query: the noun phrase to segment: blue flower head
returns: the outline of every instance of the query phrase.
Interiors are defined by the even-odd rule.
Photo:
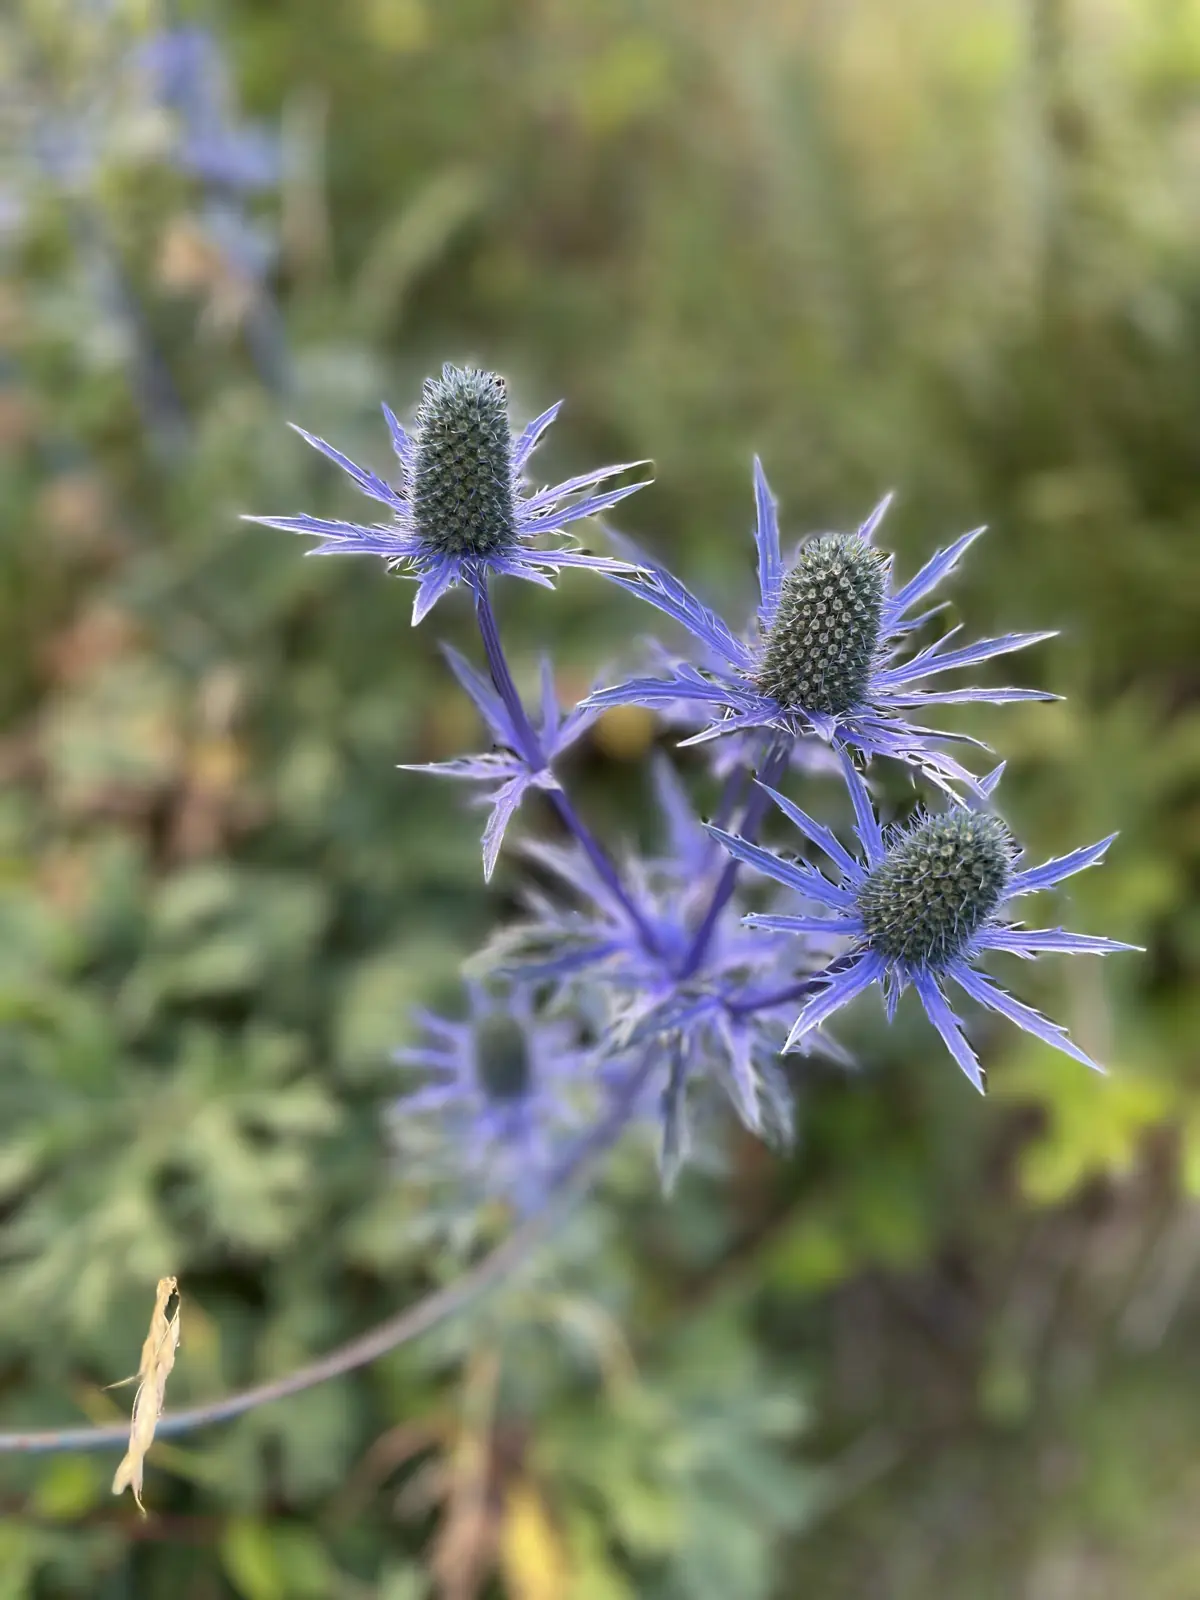
[[[1053,636],[1048,633],[1011,634],[951,650],[956,628],[906,660],[901,660],[910,637],[933,613],[911,613],[952,570],[983,529],[973,530],[933,557],[906,586],[893,587],[891,558],[872,543],[889,501],[885,499],[855,533],[818,535],[801,545],[789,567],[782,560],[776,507],[760,463],[755,461],[759,606],[749,634],[739,634],[661,566],[639,555],[637,569],[614,580],[682,625],[698,647],[692,659],[665,658],[659,675],[639,677],[595,693],[588,702],[602,708],[631,703],[662,709],[674,718],[688,702],[708,717],[701,730],[684,743],[700,743],[730,734],[774,729],[800,739],[811,735],[866,754],[891,756],[921,767],[939,784],[975,781],[970,773],[930,741],[962,736],[934,733],[907,720],[907,712],[926,704],[1055,698],[1038,691],[1013,688],[936,689],[926,686],[937,675],[1019,649]]]
[[[662,760],[655,767],[656,796],[665,828],[664,849],[652,857],[625,856],[622,876],[640,917],[637,927],[583,851],[534,840],[523,845],[526,856],[570,896],[568,901],[532,886],[523,893],[529,917],[502,930],[483,954],[482,965],[513,980],[555,984],[563,1007],[584,1012],[600,1041],[601,1074],[622,1072],[629,1052],[655,1051],[662,1068],[648,1088],[647,1110],[661,1123],[663,1179],[669,1184],[687,1152],[685,1096],[702,1081],[721,1088],[746,1126],[761,1136],[784,1141],[791,1132],[791,1088],[777,1061],[787,1030],[782,1003],[771,998],[776,990],[794,994],[794,941],[785,933],[770,941],[747,929],[732,898],[710,922],[705,916],[727,861],[694,812],[671,766]],[[802,1047],[845,1063],[849,1058],[822,1029],[807,1037]],[[836,947],[836,940],[813,934],[807,954],[815,971]]]
[[[710,830],[736,859],[771,877],[822,910],[824,915],[754,915],[746,922],[775,934],[839,933],[852,941],[850,951],[829,968],[827,981],[796,1018],[785,1047],[790,1050],[861,992],[878,983],[885,991],[890,1019],[902,989],[911,984],[935,1028],[970,1081],[982,1091],[980,1066],[945,995],[950,981],[975,1002],[1002,1015],[1051,1046],[1093,1068],[1097,1065],[1070,1040],[1065,1030],[1003,990],[975,964],[986,951],[1005,951],[1030,960],[1042,952],[1105,953],[1138,948],[1105,938],[1057,929],[1027,929],[1003,917],[1010,902],[1053,885],[1101,860],[1114,836],[1037,867],[1020,868],[1017,847],[1002,820],[977,804],[923,815],[888,836],[881,829],[865,784],[849,759],[842,757],[855,814],[855,829],[865,860],[852,855],[830,831],[774,790],[770,795],[789,820],[835,864],[839,878],[834,882],[804,861],[786,861],[769,850],[716,828]],[[980,786],[989,795],[1000,769]]]
[[[514,989],[501,995],[469,983],[467,1020],[455,1021],[421,1010],[413,1014],[427,1036],[424,1043],[394,1052],[395,1064],[420,1068],[431,1080],[401,1098],[393,1110],[393,1124],[402,1145],[406,1128],[415,1118],[434,1123],[452,1157],[454,1170],[471,1172],[490,1197],[505,1199],[523,1211],[535,1206],[567,1140],[579,1126],[578,1098],[593,1077],[587,1051],[579,1045],[577,1025],[563,1018],[538,1015],[528,990]]]
[[[506,574],[553,588],[551,573],[566,566],[587,567],[613,574],[629,571],[626,564],[568,548],[535,546],[534,541],[608,509],[646,484],[638,483],[597,491],[597,486],[641,462],[604,467],[530,494],[525,491],[524,473],[533,452],[563,404],[551,406],[515,437],[510,434],[506,382],[496,374],[446,365],[440,377],[426,380],[411,434],[385,404],[383,408],[400,468],[398,488],[355,464],[324,441],[297,428],[302,437],[346,472],[366,495],[388,507],[391,523],[365,525],[305,516],[251,517],[245,520],[321,538],[312,554],[365,553],[383,558],[390,570],[405,572],[418,580],[412,623],[418,624],[447,589],[464,582],[478,592],[488,573]]]

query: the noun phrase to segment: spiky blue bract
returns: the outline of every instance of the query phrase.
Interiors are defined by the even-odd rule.
[[[878,983],[885,991],[890,1017],[900,992],[910,984],[955,1060],[976,1088],[984,1088],[979,1063],[945,994],[951,982],[979,1004],[1005,1016],[1046,1043],[1089,1066],[1097,1065],[1068,1038],[1067,1032],[1006,992],[975,965],[987,951],[1005,951],[1031,959],[1045,951],[1101,954],[1138,948],[1121,942],[1062,929],[1030,930],[1002,919],[1004,910],[1018,897],[1052,885],[1100,860],[1115,835],[1059,860],[1020,870],[1015,846],[1003,822],[978,806],[925,816],[890,836],[882,832],[863,778],[843,752],[842,764],[853,805],[862,857],[850,853],[832,833],[783,796],[770,791],[781,812],[833,863],[838,875],[833,880],[805,861],[787,861],[764,847],[717,828],[709,830],[735,858],[815,904],[822,914],[809,918],[762,915],[746,920],[775,934],[820,927],[851,942],[848,951],[829,968],[822,989],[802,1007],[784,1047],[791,1050],[859,994]],[[990,793],[996,773],[982,787]]]
[[[386,507],[391,521],[363,524],[306,516],[250,516],[244,520],[319,538],[310,554],[371,554],[418,582],[412,620],[415,626],[450,588],[465,582],[477,593],[491,572],[554,587],[552,574],[565,567],[585,567],[612,575],[634,575],[627,563],[564,546],[542,546],[535,541],[564,532],[571,524],[601,514],[644,486],[649,480],[604,489],[601,485],[643,463],[622,463],[585,473],[550,488],[527,493],[525,474],[530,457],[561,408],[562,401],[547,409],[515,437],[510,433],[505,383],[496,374],[445,365],[440,377],[427,379],[411,434],[385,404],[383,411],[399,466],[396,486],[356,464],[325,441],[298,428],[301,437],[341,468],[363,493]]]
[[[754,464],[759,603],[750,629],[739,633],[659,564],[618,540],[637,570],[615,576],[615,582],[674,620],[691,636],[692,654],[685,659],[657,649],[656,671],[596,692],[588,702],[603,709],[622,704],[646,705],[677,721],[686,706],[699,729],[685,744],[773,729],[801,741],[810,736],[872,756],[890,756],[920,767],[939,785],[976,784],[971,773],[939,746],[962,735],[936,732],[910,720],[909,712],[926,704],[1054,699],[1052,695],[1024,688],[940,689],[929,684],[933,678],[1052,638],[1050,633],[1013,633],[951,649],[957,628],[904,660],[911,637],[933,613],[913,611],[950,574],[983,529],[974,530],[939,552],[903,587],[892,586],[892,558],[875,547],[874,538],[890,500],[883,500],[855,533],[819,535],[800,546],[789,566],[782,558],[776,505],[758,459]]]
[[[527,989],[498,993],[477,984],[468,984],[468,1017],[460,1022],[423,1011],[413,1013],[425,1036],[424,1043],[394,1052],[395,1064],[420,1069],[431,1080],[402,1097],[393,1108],[392,1121],[401,1149],[413,1121],[435,1125],[444,1146],[448,1171],[468,1174],[491,1197],[504,1199],[523,1211],[535,1208],[566,1142],[580,1124],[580,1102],[595,1079],[591,1056],[580,1044],[578,1025],[563,1017],[538,1014]]]
[[[551,763],[581,737],[600,713],[586,706],[561,714],[550,659],[541,661],[541,725],[533,724],[538,748],[532,753],[499,692],[456,651],[446,645],[442,648],[453,673],[479,710],[498,747],[491,752],[434,763],[404,764],[403,769],[485,785],[478,802],[491,808],[482,839],[485,882],[493,873],[508,825],[530,788],[551,791],[560,788]]]

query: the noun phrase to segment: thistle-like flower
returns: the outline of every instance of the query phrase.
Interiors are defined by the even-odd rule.
[[[476,984],[467,984],[468,1017],[456,1022],[423,1010],[413,1012],[427,1041],[394,1052],[395,1064],[422,1069],[433,1079],[398,1100],[391,1117],[400,1144],[412,1119],[432,1119],[452,1153],[454,1166],[476,1175],[489,1196],[505,1199],[524,1210],[536,1205],[543,1183],[550,1176],[563,1144],[580,1125],[579,1094],[594,1077],[576,1025],[565,1018],[538,1015],[528,990],[516,988],[500,996]]]
[[[398,488],[357,465],[324,441],[298,428],[301,437],[345,471],[365,494],[389,508],[391,523],[365,525],[306,516],[250,517],[245,520],[322,539],[310,554],[368,553],[383,558],[390,570],[403,571],[419,582],[412,615],[415,626],[453,585],[464,582],[478,592],[488,573],[506,574],[553,588],[552,573],[566,566],[586,567],[613,574],[630,572],[625,563],[564,547],[536,548],[532,541],[606,510],[647,484],[641,482],[595,492],[598,485],[643,462],[603,467],[538,492],[525,493],[524,474],[532,453],[559,412],[562,401],[547,409],[515,438],[510,434],[506,382],[495,374],[447,365],[439,378],[427,378],[411,435],[387,406],[382,407],[400,467]]]
[[[594,693],[587,703],[602,708],[631,703],[660,708],[675,718],[686,701],[708,712],[709,722],[683,743],[694,744],[749,730],[776,729],[798,738],[814,734],[834,744],[919,765],[938,783],[974,782],[973,775],[930,741],[962,736],[937,733],[907,721],[906,711],[926,704],[1054,699],[1053,695],[1022,688],[937,689],[925,686],[936,675],[1002,655],[1054,636],[1050,633],[1013,633],[950,650],[957,627],[904,662],[899,660],[911,636],[933,613],[909,614],[952,570],[983,529],[973,530],[936,555],[901,589],[891,587],[891,558],[871,542],[891,499],[883,500],[854,534],[822,534],[802,544],[786,570],[782,559],[776,506],[758,459],[754,464],[757,517],[756,538],[760,603],[749,635],[739,634],[664,568],[638,554],[638,570],[615,576],[615,582],[681,624],[700,648],[693,661],[666,656],[661,675],[637,677]]]
[[[629,1050],[654,1049],[663,1068],[650,1093],[663,1130],[663,1177],[669,1184],[687,1148],[685,1096],[704,1079],[720,1087],[745,1125],[757,1134],[783,1139],[790,1133],[790,1088],[776,1061],[786,1033],[786,1003],[769,998],[777,992],[794,993],[792,941],[785,933],[770,941],[748,931],[732,898],[711,921],[704,920],[725,861],[692,809],[670,765],[660,761],[655,768],[657,797],[666,832],[664,852],[651,857],[625,857],[622,877],[640,914],[640,928],[632,925],[626,910],[583,851],[534,840],[524,843],[524,854],[571,896],[569,903],[534,886],[524,891],[528,917],[505,928],[482,954],[480,965],[515,981],[555,984],[563,1007],[584,1012],[612,1066]],[[805,1040],[804,1049],[844,1063],[850,1059],[822,1029]],[[837,939],[812,938],[808,952],[814,971],[837,949]]]
[[[862,778],[843,753],[843,765],[854,808],[856,832],[866,860],[851,855],[832,832],[774,790],[768,791],[782,812],[839,869],[836,883],[805,862],[785,860],[763,847],[716,828],[709,830],[734,857],[824,909],[825,915],[752,915],[746,923],[779,934],[839,933],[853,941],[852,949],[830,967],[826,984],[800,1011],[784,1048],[793,1049],[845,1005],[875,983],[884,989],[890,1020],[902,989],[911,983],[931,1021],[966,1076],[982,1093],[983,1081],[978,1062],[947,999],[944,986],[950,980],[976,1003],[1004,1016],[1048,1044],[1088,1066],[1103,1070],[1070,1040],[1065,1030],[1005,991],[976,967],[977,958],[989,951],[1005,951],[1029,960],[1044,952],[1104,954],[1138,948],[1115,940],[1058,929],[1029,929],[1002,919],[1002,911],[1019,897],[1050,887],[1101,860],[1115,835],[1037,867],[1019,868],[1017,846],[1000,818],[976,805],[923,814],[895,833],[884,835]],[[986,797],[999,777],[999,769],[980,785]]]

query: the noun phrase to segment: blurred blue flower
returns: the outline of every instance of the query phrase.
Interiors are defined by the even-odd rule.
[[[310,554],[370,553],[418,580],[412,623],[416,626],[451,587],[464,582],[479,595],[489,573],[507,574],[553,588],[549,573],[568,566],[593,568],[613,575],[628,572],[627,564],[566,548],[535,548],[531,541],[606,510],[644,486],[644,482],[591,493],[599,484],[643,462],[604,467],[532,493],[524,493],[524,476],[530,457],[562,406],[561,401],[542,413],[514,439],[509,432],[505,381],[493,374],[446,365],[440,378],[427,379],[411,436],[385,404],[383,409],[400,467],[399,488],[359,466],[324,441],[298,428],[301,437],[345,471],[365,494],[389,508],[392,523],[365,525],[301,515],[285,517],[253,516],[245,520],[322,539]]]
[[[910,635],[935,613],[909,614],[952,570],[983,529],[973,530],[933,557],[907,585],[891,589],[891,558],[871,543],[889,502],[886,498],[855,534],[824,534],[801,544],[789,568],[782,561],[776,506],[758,459],[754,460],[760,601],[749,637],[739,635],[664,568],[617,540],[639,569],[615,576],[615,582],[681,624],[700,648],[692,660],[660,652],[659,675],[637,677],[593,694],[588,703],[603,708],[632,703],[662,709],[677,719],[683,703],[709,708],[709,722],[684,744],[700,743],[727,735],[772,728],[798,738],[814,734],[834,744],[919,765],[942,787],[953,781],[975,784],[972,774],[929,741],[964,737],[939,733],[909,722],[903,712],[926,704],[1054,699],[1041,691],[1012,688],[937,689],[924,686],[935,675],[1002,655],[1054,636],[1050,633],[1014,633],[949,650],[957,627],[904,662],[899,661]]]
[[[1006,992],[974,965],[986,951],[1005,951],[1030,960],[1043,952],[1104,954],[1138,947],[1062,929],[1037,930],[1001,920],[1000,914],[1013,900],[1053,885],[1101,860],[1115,835],[1037,867],[1017,870],[1018,849],[1001,819],[977,805],[956,806],[940,814],[921,813],[904,828],[884,836],[868,792],[849,758],[842,754],[843,765],[854,808],[856,833],[866,861],[849,853],[832,832],[774,790],[768,791],[782,812],[839,870],[835,882],[804,861],[786,861],[763,847],[714,827],[709,830],[736,859],[777,881],[824,911],[824,915],[750,915],[745,921],[772,934],[838,934],[853,941],[851,950],[831,968],[821,991],[803,1006],[784,1047],[791,1050],[861,992],[878,983],[884,990],[890,1020],[902,990],[911,983],[935,1028],[970,1081],[983,1092],[981,1069],[944,992],[951,980],[973,1001],[1004,1016],[1053,1047],[1091,1067],[1097,1066],[1058,1026]],[[989,795],[999,775],[999,768],[980,787]]]
[[[171,156],[179,170],[213,188],[249,192],[269,190],[279,184],[281,157],[278,139],[255,125],[238,122],[234,113],[228,71],[218,43],[208,31],[195,25],[165,29],[144,43],[135,58],[135,65],[148,78],[150,98],[177,117],[179,137]]]
[[[617,1069],[628,1050],[657,1047],[666,1081],[652,1090],[663,1131],[663,1170],[669,1183],[686,1149],[684,1102],[689,1088],[707,1079],[726,1093],[742,1121],[756,1133],[782,1139],[790,1136],[792,1091],[777,1063],[797,995],[795,941],[789,932],[768,941],[745,927],[740,908],[729,898],[714,919],[707,918],[726,859],[709,838],[668,762],[654,767],[658,804],[665,826],[665,849],[658,855],[624,858],[622,880],[639,911],[642,933],[583,851],[535,840],[522,845],[527,858],[569,892],[570,904],[534,885],[523,892],[528,917],[502,929],[482,955],[482,964],[513,980],[557,984],[562,1002],[584,1015]],[[814,972],[823,967],[839,943],[817,931],[806,953]],[[847,1063],[845,1052],[821,1029],[805,1041],[804,1049]]]
[[[404,1096],[394,1105],[392,1123],[402,1147],[407,1127],[418,1118],[436,1127],[456,1173],[470,1173],[491,1197],[505,1199],[523,1211],[534,1208],[563,1151],[563,1145],[581,1126],[580,1102],[597,1083],[590,1053],[580,1045],[578,1024],[561,1017],[538,1014],[528,990],[515,988],[499,995],[473,982],[467,985],[468,1016],[457,1022],[420,1009],[413,1014],[426,1036],[423,1043],[394,1052],[395,1064],[421,1069],[431,1080]]]
[[[550,763],[579,739],[600,713],[580,706],[563,716],[560,711],[551,661],[544,657],[541,664],[541,723],[533,728],[539,740],[536,755],[530,755],[522,728],[517,727],[500,693],[455,650],[443,645],[443,653],[458,680],[480,712],[498,748],[488,753],[438,762],[402,765],[402,770],[421,772],[488,785],[490,792],[480,797],[480,803],[492,807],[482,838],[485,881],[492,876],[509,821],[531,787],[550,792],[560,786]]]

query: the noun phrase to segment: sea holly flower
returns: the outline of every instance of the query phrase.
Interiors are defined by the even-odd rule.
[[[750,731],[777,730],[799,739],[815,735],[839,747],[892,757],[920,766],[943,787],[955,781],[974,785],[973,775],[933,743],[963,736],[939,733],[908,721],[906,713],[927,704],[1051,699],[1055,696],[1024,688],[930,688],[931,678],[1052,638],[1053,633],[1013,633],[951,649],[958,627],[903,661],[909,638],[934,612],[914,613],[984,530],[975,529],[932,557],[913,579],[898,589],[892,584],[892,559],[872,542],[891,498],[883,500],[854,534],[821,534],[802,543],[789,567],[782,559],[776,506],[759,460],[754,461],[760,602],[749,632],[738,633],[661,566],[637,553],[638,569],[614,576],[614,581],[682,625],[696,646],[693,660],[661,655],[658,674],[636,677],[592,694],[588,703],[603,708],[629,703],[662,709],[675,719],[686,702],[708,712],[708,722],[685,745]]]
[[[402,765],[402,769],[488,785],[490,792],[481,796],[481,803],[492,807],[482,838],[485,882],[492,877],[508,824],[531,787],[550,792],[561,787],[550,763],[578,740],[599,715],[597,710],[581,706],[564,715],[560,712],[551,662],[544,657],[541,664],[541,727],[533,726],[537,744],[530,750],[526,729],[517,725],[500,693],[455,650],[443,645],[443,652],[457,679],[477,707],[497,744],[495,751],[441,762]]]
[[[307,516],[251,517],[245,520],[321,538],[310,554],[371,553],[418,581],[412,621],[415,626],[453,585],[466,583],[479,595],[489,573],[504,574],[553,587],[552,573],[565,567],[587,567],[614,575],[628,571],[627,564],[563,546],[541,547],[534,542],[612,507],[647,484],[642,482],[601,490],[598,486],[642,462],[603,467],[542,490],[526,493],[525,472],[532,454],[563,404],[552,405],[514,438],[509,429],[506,382],[494,373],[445,365],[441,377],[426,380],[411,435],[386,405],[383,409],[400,469],[397,487],[351,461],[326,442],[298,428],[299,435],[348,474],[362,492],[386,507],[392,521],[367,525]]]
[[[639,927],[582,850],[534,840],[525,842],[522,852],[555,885],[556,893],[531,884],[522,895],[528,916],[502,930],[479,957],[480,968],[521,984],[553,984],[560,1008],[586,1016],[603,1058],[600,1071],[617,1070],[630,1051],[654,1050],[662,1061],[658,1081],[647,1089],[662,1130],[662,1167],[668,1187],[687,1148],[685,1102],[688,1090],[705,1079],[719,1085],[748,1129],[781,1140],[790,1131],[790,1087],[777,1062],[794,1006],[794,940],[786,933],[769,942],[745,928],[739,908],[730,899],[710,922],[705,918],[725,859],[694,812],[670,764],[659,761],[654,778],[665,835],[662,853],[644,857],[628,854],[622,861],[622,879],[639,913]],[[806,1040],[804,1048],[845,1063],[849,1058],[822,1029]],[[809,943],[812,969],[817,971],[837,947],[837,939],[816,934]]]
[[[849,952],[831,967],[822,989],[802,1007],[784,1047],[791,1050],[859,994],[877,983],[884,990],[890,1020],[901,991],[910,984],[960,1068],[982,1093],[980,1066],[947,999],[946,984],[953,983],[971,999],[1084,1064],[1102,1071],[1058,1026],[1007,992],[977,967],[978,958],[990,951],[1004,951],[1031,959],[1044,952],[1105,954],[1139,947],[1063,929],[1028,929],[1002,916],[1014,900],[1054,885],[1101,860],[1115,835],[1037,867],[1021,868],[1018,848],[1001,818],[975,804],[919,815],[907,825],[886,835],[881,828],[862,778],[843,754],[843,765],[854,808],[856,832],[865,860],[850,853],[832,832],[776,791],[769,791],[781,811],[838,869],[835,881],[804,861],[786,861],[767,849],[719,829],[709,829],[735,858],[779,882],[824,912],[819,915],[751,915],[746,922],[776,935],[838,932],[852,942]],[[989,795],[999,775],[999,768],[980,787]]]
[[[474,982],[467,985],[468,1014],[465,1020],[451,1020],[420,1009],[413,1013],[425,1036],[424,1042],[393,1052],[396,1065],[419,1068],[430,1080],[402,1097],[393,1108],[392,1123],[403,1149],[406,1128],[417,1119],[436,1124],[456,1167],[477,1176],[490,1195],[510,1201],[523,1211],[536,1205],[542,1187],[580,1123],[579,1095],[594,1078],[576,1023],[564,1017],[538,1014],[527,988],[498,994]]]

